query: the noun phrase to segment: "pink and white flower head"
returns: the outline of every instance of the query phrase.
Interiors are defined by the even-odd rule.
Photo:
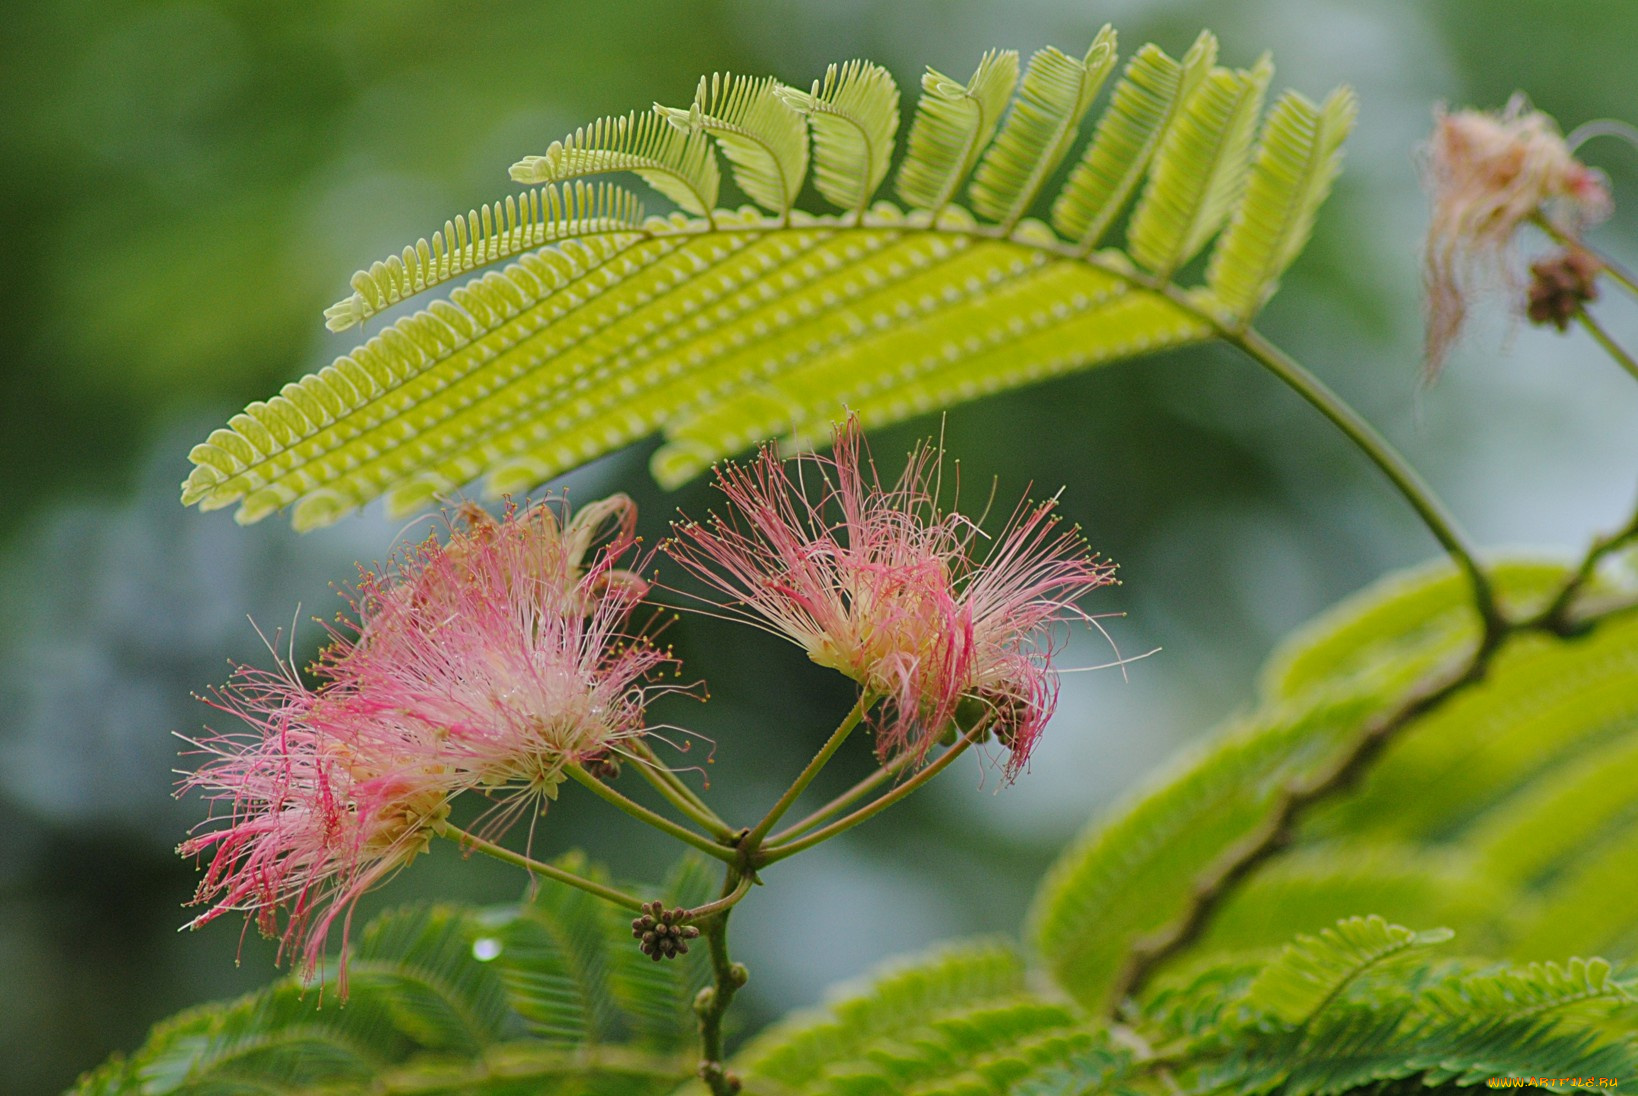
[[[293,671],[240,670],[216,705],[245,719],[251,730],[198,743],[213,759],[183,783],[230,807],[224,826],[186,841],[182,854],[213,856],[195,900],[215,904],[195,925],[231,910],[243,911],[288,948],[302,938],[310,973],[337,916],[348,918],[357,899],[423,850],[455,794],[472,787],[503,797],[502,823],[524,806],[554,797],[567,767],[622,753],[645,729],[646,677],[671,658],[626,624],[648,585],[623,565],[636,549],[634,506],[618,495],[568,517],[546,503],[508,510],[500,521],[467,507],[445,542],[432,537],[377,574],[364,572],[354,602],[359,621],[341,626],[312,668],[320,686],[309,689]]]
[[[279,959],[299,947],[305,976],[312,976],[334,921],[342,918],[344,945],[356,901],[426,849],[434,826],[448,814],[449,786],[433,752],[398,738],[396,728],[382,727],[373,735],[343,719],[337,725],[323,693],[307,689],[288,667],[278,674],[241,666],[217,705],[242,716],[254,728],[246,734],[216,736],[198,744],[214,757],[183,782],[227,809],[226,825],[190,838],[177,850],[184,856],[211,856],[193,901],[214,903],[188,927],[198,927],[228,912],[243,912],[265,936],[280,937]],[[342,965],[339,989],[346,995],[346,967]]]
[[[641,634],[628,633],[628,620],[649,586],[626,565],[636,548],[634,506],[626,496],[615,496],[561,519],[549,503],[509,511],[499,522],[475,508],[463,512],[465,527],[443,544],[430,539],[381,579],[367,575],[359,590],[360,630],[355,645],[333,648],[328,670],[360,685],[352,693],[360,719],[402,720],[440,741],[446,762],[481,788],[553,798],[568,766],[618,753],[644,732],[645,703],[653,691],[642,682],[671,658]]]
[[[1521,224],[1540,216],[1573,241],[1585,226],[1608,216],[1611,200],[1605,176],[1575,159],[1552,118],[1529,107],[1522,94],[1516,94],[1501,113],[1468,110],[1436,114],[1436,126],[1426,154],[1425,179],[1434,203],[1423,264],[1428,295],[1427,371],[1434,376],[1462,327],[1472,291],[1499,280],[1510,289],[1520,289],[1521,276],[1510,260],[1513,240]]]
[[[1020,506],[981,563],[973,549],[985,537],[974,522],[937,504],[942,452],[925,446],[913,453],[902,477],[885,487],[864,450],[857,421],[852,417],[836,431],[833,455],[806,454],[784,463],[769,446],[747,465],[725,464],[716,475],[730,508],[705,523],[681,521],[663,551],[728,598],[726,606],[765,623],[803,647],[813,661],[845,673],[879,704],[872,715],[880,758],[909,755],[919,762],[952,729],[992,733],[1009,751],[1008,778],[1022,769],[1056,703],[1058,681],[1050,665],[1060,622],[1089,618],[1075,603],[1082,594],[1113,581],[1113,567],[1093,556],[1075,531],[1061,529],[1053,500]]]

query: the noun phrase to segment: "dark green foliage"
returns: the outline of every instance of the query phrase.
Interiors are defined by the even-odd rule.
[[[408,909],[377,918],[357,938],[348,964],[349,996],[338,1002],[335,970],[323,971],[324,985],[305,989],[292,977],[240,1001],[197,1009],[156,1028],[146,1045],[125,1061],[114,1061],[81,1083],[82,1093],[220,1094],[324,1091],[562,1093],[638,1096],[668,1091],[686,1076],[694,1023],[688,1004],[705,977],[698,953],[661,965],[648,960],[630,939],[630,914],[570,888],[545,882],[534,900],[516,907],[472,911],[433,906]],[[670,904],[697,904],[709,889],[707,868],[687,860],[672,874],[664,893]],[[603,875],[572,856],[563,865],[584,875]]]

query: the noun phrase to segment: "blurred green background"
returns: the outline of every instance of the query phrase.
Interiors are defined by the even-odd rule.
[[[1337,196],[1263,325],[1410,453],[1483,544],[1570,548],[1629,508],[1638,453],[1638,392],[1584,343],[1523,328],[1499,302],[1485,312],[1435,390],[1419,391],[1418,236],[1426,220],[1413,157],[1436,101],[1497,107],[1518,87],[1565,122],[1638,115],[1638,4],[1606,2],[1227,0],[1190,2],[647,0],[479,3],[61,0],[14,10],[0,39],[0,198],[6,219],[0,500],[8,517],[0,553],[0,980],[0,1060],[10,1093],[51,1093],[179,1007],[260,984],[273,975],[270,947],[224,922],[178,937],[196,872],[171,852],[203,808],[171,799],[177,739],[206,721],[201,692],[260,649],[248,616],[270,633],[295,621],[297,649],[308,653],[353,560],[382,558],[403,530],[376,511],[302,538],[278,518],[249,529],[176,504],[187,448],[239,407],[351,347],[319,319],[353,270],[508,190],[506,165],[597,115],[690,98],[698,73],[730,68],[806,83],[828,62],[863,55],[889,66],[909,94],[924,64],[965,76],[984,47],[1081,49],[1102,21],[1115,21],[1127,54],[1149,39],[1175,53],[1210,25],[1232,65],[1273,49],[1281,85],[1319,96],[1340,80],[1358,88],[1363,110]],[[1069,834],[1185,740],[1251,699],[1251,674],[1281,632],[1385,571],[1429,557],[1433,546],[1383,484],[1298,401],[1228,350],[1206,347],[1083,374],[950,413],[945,436],[970,484],[998,477],[1002,499],[1064,484],[1064,509],[1121,568],[1124,584],[1095,598],[1122,653],[1161,652],[1120,671],[1072,674],[1033,771],[1010,788],[977,767],[960,769],[895,814],[776,869],[736,917],[740,953],[754,971],[744,1018],[757,1023],[884,957],[954,933],[1015,929],[1036,877]],[[716,699],[666,712],[717,741],[711,789],[735,818],[767,804],[847,706],[848,690],[790,649],[767,650],[755,634],[690,616],[668,633]],[[658,874],[670,850],[571,788],[538,832],[537,852],[583,846],[631,878]],[[440,851],[406,873],[370,907],[430,894],[501,902],[522,893],[517,874]],[[652,539],[676,506],[702,511],[708,491],[657,492],[634,450],[570,476],[577,497],[630,490]],[[1638,151],[1601,141],[1585,154],[1612,175],[1619,211],[1597,238],[1630,261]],[[884,463],[939,423],[928,418],[872,439]],[[1108,644],[1083,635],[1063,655],[1067,666],[1107,662]],[[1629,345],[1638,340],[1634,311],[1615,301],[1606,318]],[[862,749],[828,777],[837,788],[870,765]]]

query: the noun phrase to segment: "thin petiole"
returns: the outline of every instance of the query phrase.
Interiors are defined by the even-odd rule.
[[[561,882],[637,913],[643,912],[643,901],[618,889],[590,880],[549,864],[535,860],[474,835],[443,820],[435,825],[434,832],[461,845],[522,868],[534,874]]]
[[[732,840],[737,832],[724,821],[673,773],[662,765],[651,749],[643,745],[637,749],[638,767],[644,779],[682,813],[720,840]]]
[[[934,777],[950,764],[977,740],[980,729],[976,727],[934,761],[908,779],[877,799],[841,818],[805,836],[786,843],[766,846],[756,860],[759,865],[773,863],[827,840],[867,820],[911,794]]]
[[[1629,373],[1634,379],[1638,379],[1638,361],[1627,351],[1583,308],[1576,313],[1576,319],[1593,337],[1612,359]]]
[[[781,797],[740,843],[741,848],[756,850],[779,819],[793,804],[859,724],[877,698],[867,693],[861,695],[846,717]]]
[[[709,839],[639,804],[611,788],[576,764],[567,766],[566,771],[569,776],[618,809],[645,823],[671,835],[714,858],[727,862],[734,862],[737,858],[736,852]]]
[[[743,875],[738,881],[734,888],[727,894],[713,901],[689,910],[687,914],[687,921],[691,923],[707,918],[730,909],[742,899],[752,886],[753,880],[749,875]]]
[[[782,844],[816,827],[898,775],[914,760],[907,754],[878,769],[871,775],[858,782],[852,787],[794,824],[769,837],[769,844]]]
[[[1498,643],[1506,627],[1491,583],[1452,516],[1414,468],[1351,407],[1282,350],[1251,329],[1221,332],[1225,338],[1262,365],[1331,421],[1385,475],[1467,577],[1484,627],[1484,643],[1487,647]]]

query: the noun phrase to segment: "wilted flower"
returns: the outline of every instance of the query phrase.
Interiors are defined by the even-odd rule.
[[[770,446],[746,466],[726,465],[716,475],[731,509],[707,523],[679,522],[665,552],[729,598],[727,605],[768,624],[803,647],[812,660],[850,676],[880,705],[873,716],[879,756],[923,756],[953,727],[992,732],[1009,750],[1008,776],[1021,769],[1056,703],[1057,683],[1050,666],[1059,621],[1086,616],[1074,603],[1085,592],[1113,581],[1113,567],[1090,554],[1077,532],[1060,529],[1054,501],[1020,506],[981,564],[972,551],[983,535],[972,520],[939,510],[937,498],[942,453],[919,448],[894,486],[884,487],[863,450],[857,422],[851,419],[836,432],[833,457],[809,454],[783,464]]]
[[[619,495],[563,520],[548,503],[509,511],[499,522],[475,507],[464,511],[445,543],[431,537],[379,574],[364,573],[355,602],[359,622],[341,625],[313,668],[320,687],[311,689],[287,666],[274,673],[243,668],[218,698],[218,706],[247,720],[252,732],[210,737],[197,745],[215,758],[183,782],[231,808],[225,827],[191,838],[179,851],[213,856],[195,900],[215,904],[195,925],[231,910],[243,911],[288,948],[303,936],[309,973],[337,916],[349,915],[358,898],[424,849],[452,796],[469,787],[504,796],[503,821],[523,806],[553,797],[568,765],[618,754],[644,730],[645,678],[670,657],[625,625],[648,585],[621,565],[635,548],[633,505]]]
[[[1435,376],[1463,323],[1473,289],[1498,279],[1515,290],[1522,280],[1508,259],[1513,240],[1521,224],[1540,215],[1566,237],[1575,241],[1584,226],[1608,215],[1610,196],[1604,176],[1575,159],[1551,117],[1529,108],[1523,95],[1515,95],[1503,112],[1439,112],[1424,175],[1433,198],[1433,209],[1426,247],[1425,274],[1428,295],[1427,372]]]

